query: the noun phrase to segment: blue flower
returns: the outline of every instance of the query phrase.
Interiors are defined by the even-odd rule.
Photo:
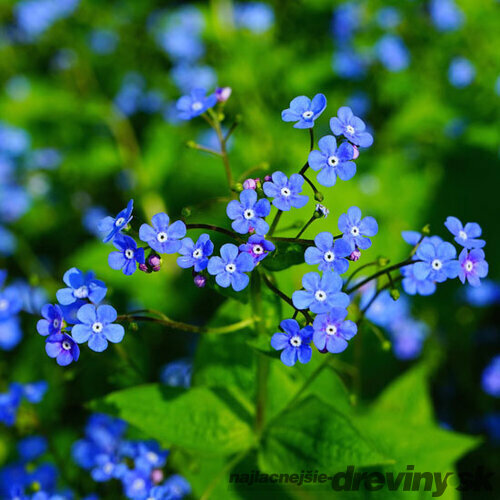
[[[145,441],[138,443],[135,459],[135,464],[136,468],[148,473],[151,473],[153,469],[162,468],[165,464],[170,451],[162,449],[156,441]]]
[[[365,76],[368,62],[369,62],[364,55],[357,52],[348,46],[342,47],[333,54],[332,63],[332,67],[334,71],[339,77],[347,79],[359,80]]]
[[[63,313],[59,305],[46,304],[42,308],[41,312],[44,319],[39,320],[37,324],[37,330],[39,334],[44,336],[51,335],[56,333],[60,333],[63,326]]]
[[[263,33],[270,29],[274,22],[274,12],[272,7],[262,2],[248,2],[244,3],[238,3],[234,5],[234,14],[236,26],[246,28],[251,31],[258,34]]]
[[[125,496],[132,500],[142,500],[146,499],[149,492],[153,485],[149,473],[137,469],[133,470],[128,470],[122,478]]]
[[[339,274],[343,274],[347,271],[349,264],[348,260],[344,258],[350,255],[352,250],[349,243],[342,239],[335,241],[331,233],[327,232],[321,232],[314,238],[315,246],[307,248],[305,252],[305,262],[310,265],[314,265],[319,264],[318,270],[323,271],[334,271]]]
[[[410,265],[405,267],[401,268],[401,272],[403,276],[402,284],[404,291],[410,295],[418,294],[424,296],[432,295],[436,291],[436,286],[435,282],[427,278],[425,279],[419,279],[415,276],[414,269],[414,265]]]
[[[167,364],[161,369],[160,379],[163,384],[173,387],[182,387],[189,388],[191,384],[191,378],[193,366],[192,360],[184,359],[178,359]]]
[[[265,235],[269,229],[269,225],[263,218],[269,215],[271,207],[270,202],[266,199],[257,200],[257,193],[251,189],[244,189],[239,196],[240,201],[234,200],[230,201],[227,207],[226,212],[229,218],[233,220],[232,227],[235,231],[241,234],[246,234],[254,229],[257,235]]]
[[[258,235],[253,235],[249,237],[247,244],[242,244],[239,248],[240,252],[245,252],[250,254],[253,259],[255,265],[262,260],[271,252],[275,250],[275,246],[272,242],[268,241],[263,237]]]
[[[124,476],[127,471],[127,465],[118,461],[118,458],[112,454],[104,453],[100,453],[95,456],[94,465],[91,471],[92,479],[97,482],[105,482],[114,479],[118,479]]]
[[[357,207],[353,206],[348,209],[347,213],[341,214],[338,221],[338,228],[343,234],[342,238],[351,244],[351,249],[354,250],[358,248],[362,250],[368,249],[371,245],[371,240],[368,238],[376,235],[378,231],[378,225],[375,219],[369,215],[361,220],[361,210]]]
[[[488,264],[485,260],[485,252],[481,249],[473,249],[469,252],[465,247],[460,254],[458,259],[460,266],[458,272],[458,276],[461,282],[465,283],[466,279],[471,286],[480,286],[480,278],[485,278],[488,273]]]
[[[45,395],[48,389],[48,383],[43,380],[25,384],[22,387],[22,393],[26,400],[31,403],[36,404],[40,403]]]
[[[202,114],[210,108],[214,107],[216,105],[217,101],[216,95],[213,93],[206,97],[206,90],[204,89],[196,88],[191,91],[189,95],[182,96],[177,102],[176,106],[179,113],[179,118],[186,120],[189,120]]]
[[[169,226],[170,220],[166,213],[161,212],[152,217],[152,227],[147,224],[142,224],[139,231],[139,236],[140,240],[146,242],[152,249],[161,254],[165,253],[170,254],[178,252],[182,246],[180,239],[184,237],[186,233],[186,225],[181,221],[176,221]]]
[[[18,345],[22,338],[22,331],[20,321],[18,316],[13,316],[5,320],[0,320],[0,349],[7,351],[14,349]]]
[[[500,284],[488,279],[482,281],[480,287],[467,286],[464,292],[465,300],[470,304],[476,307],[488,307],[492,305],[500,303]]]
[[[344,351],[348,345],[348,341],[356,335],[357,331],[357,326],[353,321],[345,320],[347,313],[346,309],[334,307],[330,312],[317,315],[314,321],[313,326],[314,332],[313,337],[313,341],[318,350],[322,352],[327,351],[333,353],[339,353]]]
[[[17,314],[21,311],[23,305],[22,300],[14,286],[10,286],[1,291],[0,292],[0,321],[8,319]]]
[[[452,31],[460,28],[464,21],[464,14],[455,4],[454,0],[431,0],[429,8],[432,21],[435,26],[441,31]]]
[[[104,218],[99,222],[98,227],[99,232],[105,235],[102,242],[106,243],[110,241],[115,237],[117,233],[121,232],[128,224],[132,218],[133,204],[133,200],[130,200],[128,203],[126,208],[119,212],[115,218],[109,216]]]
[[[476,71],[474,67],[470,61],[462,57],[455,57],[451,62],[448,71],[448,79],[452,85],[458,88],[462,88],[466,87],[471,84],[475,77]]]
[[[500,355],[495,356],[484,370],[482,374],[481,380],[481,384],[483,391],[492,396],[500,399]]]
[[[9,427],[15,424],[17,417],[17,413],[22,400],[23,393],[21,384],[11,384],[7,392],[3,393],[0,393],[0,421]]]
[[[173,474],[168,478],[164,481],[163,486],[165,487],[167,495],[166,498],[172,498],[168,495],[171,495],[174,500],[179,499],[191,493],[191,487],[188,481],[183,477],[178,474]]]
[[[310,309],[314,313],[324,313],[329,311],[334,307],[347,307],[349,304],[349,297],[341,291],[343,283],[339,275],[330,271],[323,273],[322,278],[317,272],[310,272],[305,274],[302,279],[302,284],[305,290],[295,291],[292,296],[293,306],[300,310]]]
[[[376,45],[376,49],[379,60],[385,68],[392,72],[400,72],[408,67],[410,58],[408,50],[403,41],[400,37],[394,35],[386,34],[380,38]]]
[[[102,305],[96,308],[93,304],[86,304],[79,309],[77,316],[81,323],[75,325],[72,330],[73,339],[80,344],[88,341],[89,348],[97,352],[102,352],[107,348],[108,342],[117,343],[121,342],[124,336],[124,329],[122,325],[112,323],[117,319],[117,312],[112,306],[106,305]]]
[[[454,246],[447,242],[442,242],[435,246],[430,243],[423,243],[417,248],[416,257],[422,262],[416,262],[413,266],[414,277],[420,280],[428,279],[440,283],[445,281],[449,278],[456,278],[459,272],[460,266],[457,260],[454,260],[456,256],[456,250]]]
[[[311,128],[314,126],[314,122],[322,113],[325,109],[327,104],[326,97],[320,93],[315,96],[312,100],[305,96],[300,96],[293,99],[290,103],[290,107],[287,109],[282,111],[282,120],[286,122],[291,122],[295,121],[294,128],[298,128],[302,129],[307,128]]]
[[[373,138],[371,134],[365,131],[366,127],[364,121],[353,115],[351,108],[344,106],[338,109],[337,117],[330,118],[330,127],[334,135],[338,136],[343,135],[352,143],[358,146],[365,147],[370,147],[373,143]]]
[[[119,235],[113,241],[114,246],[120,251],[111,252],[108,257],[108,262],[110,267],[115,270],[122,270],[123,274],[128,275],[134,274],[137,269],[137,264],[145,264],[145,259],[144,248],[137,248],[137,244],[134,239],[129,236]]]
[[[80,352],[80,349],[72,337],[64,333],[55,333],[50,335],[47,339],[45,347],[47,355],[51,358],[55,358],[59,366],[66,366],[73,362],[78,360]]]
[[[484,247],[486,243],[483,239],[476,239],[481,236],[482,230],[478,223],[467,223],[464,227],[459,219],[450,215],[446,220],[445,225],[448,230],[455,236],[455,241],[462,246],[468,249]]]
[[[312,326],[307,326],[301,329],[297,321],[293,319],[286,319],[280,322],[280,326],[284,333],[278,332],[273,335],[271,341],[271,345],[274,349],[282,351],[280,357],[281,361],[288,366],[294,366],[298,359],[302,363],[308,363],[312,355],[312,350],[310,346],[313,330]]]
[[[42,436],[34,435],[25,438],[18,442],[17,446],[19,454],[21,458],[24,462],[29,462],[34,460],[38,458],[45,453],[48,447],[47,440]]]
[[[344,181],[350,180],[356,174],[356,167],[355,163],[351,161],[354,156],[354,149],[352,145],[347,142],[342,143],[337,149],[337,142],[334,136],[329,135],[321,138],[318,142],[318,146],[320,150],[314,150],[309,153],[308,162],[310,167],[314,170],[319,172],[317,179],[320,184],[327,187],[334,186],[338,177]]]
[[[191,238],[184,238],[182,241],[182,245],[178,252],[182,255],[177,258],[177,263],[181,268],[185,269],[193,267],[196,272],[200,272],[206,268],[208,264],[208,257],[212,255],[214,248],[214,246],[208,234],[205,233],[200,236],[195,244]]]
[[[99,304],[105,297],[107,290],[106,286],[102,281],[95,279],[93,272],[84,273],[80,270],[76,268],[71,268],[64,274],[63,279],[68,288],[64,288],[57,291],[56,296],[59,303],[64,306],[72,304],[80,300],[88,299],[95,304]]]
[[[390,333],[393,351],[396,358],[403,361],[417,358],[421,352],[425,338],[428,334],[428,327],[425,323],[406,317],[393,322],[390,326]]]
[[[305,195],[300,195],[304,181],[304,178],[299,174],[292,174],[289,180],[284,173],[277,171],[272,174],[272,182],[265,182],[263,185],[263,189],[266,196],[273,198],[272,204],[281,211],[288,211],[292,208],[303,208],[307,203],[309,198]]]
[[[215,278],[218,285],[224,288],[231,286],[236,291],[241,291],[249,284],[249,276],[243,273],[252,271],[254,267],[254,263],[252,257],[247,253],[238,253],[238,246],[231,244],[224,244],[220,251],[221,257],[213,257],[209,260],[208,267],[208,271],[211,275],[215,275]]]

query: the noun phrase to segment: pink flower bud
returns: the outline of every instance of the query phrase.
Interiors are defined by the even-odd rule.
[[[201,288],[205,287],[207,279],[206,278],[206,277],[200,274],[199,274],[194,277],[194,281],[195,285],[199,288]]]
[[[139,267],[139,270],[146,273],[150,273],[151,272],[146,264],[139,264],[138,269]]]
[[[349,259],[347,260],[355,261],[359,260],[361,256],[361,252],[359,249],[355,249],[347,258]]]
[[[246,189],[251,189],[255,190],[257,186],[257,184],[255,180],[250,178],[251,179],[246,179],[243,183],[243,188]]]
[[[164,474],[162,470],[160,469],[154,469],[151,474],[151,481],[152,479],[153,483],[158,484],[162,482],[164,478]]]
[[[354,160],[358,158],[360,153],[359,154],[359,150],[357,146],[353,145],[354,152],[353,157]]]
[[[271,181],[272,181],[272,177],[270,175],[266,175],[264,178],[264,179],[266,182]]]
[[[219,102],[226,102],[229,98],[231,95],[232,91],[231,87],[223,87],[221,88],[217,88],[215,92],[216,97],[218,101]]]
[[[155,254],[152,254],[148,259],[148,263],[154,272],[156,272],[160,271],[161,267],[161,257]]]

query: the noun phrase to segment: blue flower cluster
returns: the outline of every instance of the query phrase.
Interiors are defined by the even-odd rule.
[[[180,499],[189,494],[191,490],[189,483],[181,476],[175,474],[166,478],[164,470],[169,452],[162,449],[156,441],[133,441],[125,438],[127,425],[125,421],[102,414],[95,414],[90,417],[85,429],[85,437],[74,443],[72,450],[73,459],[82,468],[89,471],[94,481],[99,482],[107,482],[113,480],[118,480],[122,483],[124,497],[133,500],[143,500],[147,499],[164,500]]]
[[[13,426],[16,422],[19,409],[23,400],[33,404],[37,404],[41,402],[48,388],[48,383],[44,380],[25,384],[21,384],[16,382],[10,384],[7,392],[0,393],[0,421],[7,426]]]
[[[90,349],[96,352],[103,352],[108,346],[108,342],[117,343],[121,342],[125,332],[122,325],[115,323],[117,319],[117,312],[112,306],[101,304],[107,293],[106,285],[100,280],[96,279],[93,272],[85,273],[76,268],[72,268],[64,274],[63,280],[67,287],[58,290],[56,295],[58,304],[45,304],[42,309],[43,318],[38,321],[37,326],[38,333],[46,338],[45,348],[49,357],[54,358],[60,366],[66,366],[79,359],[80,351],[78,344],[87,343]]]
[[[407,243],[415,246],[414,258],[416,263],[405,267],[401,270],[403,277],[403,288],[409,295],[432,295],[436,289],[436,284],[458,277],[462,283],[466,282],[475,287],[480,285],[480,279],[486,277],[488,273],[488,264],[485,259],[485,254],[482,249],[486,242],[479,238],[483,232],[478,223],[468,223],[464,225],[455,217],[449,216],[444,224],[454,237],[455,242],[464,247],[457,258],[457,250],[451,243],[444,241],[438,236],[426,236],[414,231],[403,232],[403,237]]]

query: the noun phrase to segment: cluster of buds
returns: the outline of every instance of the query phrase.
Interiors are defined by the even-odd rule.
[[[158,272],[161,268],[162,260],[160,256],[156,253],[152,252],[146,260],[145,264],[139,264],[139,270],[140,270],[146,273]]]

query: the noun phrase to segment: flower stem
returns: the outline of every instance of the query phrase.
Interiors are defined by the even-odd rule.
[[[296,238],[300,238],[300,237],[305,231],[312,223],[317,217],[316,217],[314,213],[313,215],[306,223],[299,232],[296,237]]]
[[[270,237],[268,236],[267,238],[272,241],[278,242],[291,243],[296,243],[302,245],[314,245],[314,240],[306,239],[300,239],[289,237]]]
[[[309,151],[312,151],[314,148],[314,135],[313,128],[309,128],[310,143],[310,147]],[[309,167],[309,165],[308,160],[307,160],[304,165],[299,172],[299,174],[303,175],[307,170]]]
[[[215,156],[221,157],[222,155],[220,152],[210,148],[201,145],[191,141],[187,143],[187,147],[214,155]]]
[[[229,188],[232,192],[233,186],[233,178],[226,147],[226,139],[223,134],[219,118],[215,112],[211,110],[209,110],[213,119],[214,120],[207,120],[215,131],[219,141],[221,152],[222,161],[224,167]]]
[[[274,218],[269,231],[268,233],[268,237],[271,237],[275,230],[283,213],[281,210],[278,210]]]
[[[348,278],[344,286],[347,287],[354,277],[360,272],[368,267],[379,264],[378,263],[378,259],[367,263],[359,267],[355,270],[353,272]]]
[[[201,224],[195,223],[191,224],[186,224],[186,229],[205,229],[221,233],[239,241],[243,241],[242,240],[235,232],[213,225],[200,223]]]

